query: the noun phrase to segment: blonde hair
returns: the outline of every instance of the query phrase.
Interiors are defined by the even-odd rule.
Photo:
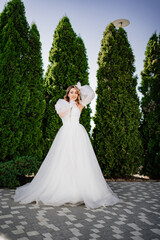
[[[74,88],[76,89],[78,96],[76,100],[77,103],[81,102],[80,101],[80,96],[81,94],[79,89],[77,89],[79,88],[73,85],[72,85],[68,87],[66,91],[66,93],[64,97],[65,100],[69,102],[69,96],[68,95],[71,89]]]

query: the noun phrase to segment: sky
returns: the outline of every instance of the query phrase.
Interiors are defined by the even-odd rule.
[[[103,35],[103,33],[108,25],[116,19],[128,19],[131,23],[126,27],[124,28],[127,33],[129,42],[130,42],[135,58],[136,75],[138,76],[138,85],[140,84],[141,80],[140,74],[143,69],[143,61],[145,57],[145,52],[147,43],[154,32],[160,33],[160,0],[22,0],[25,6],[27,20],[30,25],[33,21],[37,26],[40,33],[40,38],[42,45],[42,55],[45,72],[47,70],[49,53],[53,40],[53,34],[60,20],[65,16],[69,18],[74,31],[78,35],[83,39],[87,52],[89,68],[89,83],[95,92],[97,85],[96,73],[98,69],[97,61]],[[92,114],[94,116],[95,110],[96,98],[91,102]],[[6,0],[0,0],[0,13],[3,10]],[[137,91],[139,97],[141,100],[141,94]]]

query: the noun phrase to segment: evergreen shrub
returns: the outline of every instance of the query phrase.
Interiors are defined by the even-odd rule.
[[[14,188],[21,185],[21,183],[22,185],[26,175],[31,175],[36,174],[41,164],[41,161],[36,157],[27,156],[24,156],[20,157],[16,157],[15,160],[7,161],[9,162],[0,163],[0,187]],[[28,180],[30,179],[29,177]]]

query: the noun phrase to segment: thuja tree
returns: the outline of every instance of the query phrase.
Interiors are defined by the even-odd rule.
[[[104,174],[108,177],[126,177],[136,173],[140,165],[142,146],[139,131],[140,116],[139,103],[136,91],[137,79],[134,74],[135,70],[134,63],[134,56],[130,45],[127,38],[127,35],[123,28],[116,29],[112,23],[105,30],[101,44],[101,49],[99,53],[98,62],[99,68],[97,72],[97,87],[96,92],[97,94],[96,111],[94,118],[95,127],[93,130],[93,143],[96,154]]]
[[[65,92],[68,86],[75,85],[79,80],[83,86],[83,84],[88,84],[88,65],[85,46],[81,38],[77,36],[72,27],[68,17],[64,16],[59,23],[54,33],[52,46],[50,51],[49,58],[50,63],[47,70],[45,79],[46,99],[46,108],[44,120],[43,124],[44,130],[44,138],[46,146],[45,147],[47,152],[58,130],[62,124],[62,121],[56,113],[55,108],[55,104],[59,98],[64,98]],[[90,108],[88,105],[88,109],[84,111],[83,115],[81,117],[81,121],[85,126],[88,131],[90,130]]]
[[[159,38],[155,32],[150,39],[146,48],[144,64],[144,68],[141,74],[142,78],[141,86],[139,89],[143,96],[142,98],[141,105],[143,114],[141,128],[141,132],[143,137],[144,153],[144,161],[143,166],[142,173],[152,178],[156,179],[160,178],[160,34]]]
[[[21,155],[37,156],[41,160],[43,155],[42,140],[42,121],[45,108],[45,102],[43,86],[43,67],[41,49],[40,35],[38,30],[36,24],[32,24],[29,34],[29,41],[28,39],[29,44],[28,65],[28,72],[29,76],[28,83],[28,88],[30,93],[29,100],[26,107],[25,116],[25,123],[24,132],[19,149]]]
[[[81,85],[89,84],[88,77],[88,61],[85,46],[81,37],[77,37],[76,39],[75,46],[76,47],[75,54],[75,67],[76,73],[75,71],[77,82],[80,81]],[[90,136],[91,125],[90,124],[91,116],[90,118],[91,110],[90,105],[88,105],[86,110],[86,108],[83,109],[80,119],[80,124],[81,122],[87,131]]]
[[[3,11],[0,16],[0,109],[1,113],[0,122],[0,144],[1,142],[0,155],[1,161],[6,161],[11,159],[19,154],[18,149],[19,145],[21,144],[21,140],[24,133],[24,127],[26,122],[25,117],[26,106],[28,102],[30,95],[28,88],[28,78],[29,80],[28,71],[28,36],[29,26],[26,19],[25,14],[25,9],[23,3],[19,0],[12,0],[5,6]]]

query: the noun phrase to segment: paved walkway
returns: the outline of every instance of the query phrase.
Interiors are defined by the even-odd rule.
[[[113,240],[117,239],[132,240],[156,240],[160,239],[160,182],[109,182],[110,187],[117,193],[121,201],[116,205],[109,207],[93,210],[89,210],[83,205],[76,207],[67,207],[69,206],[58,207],[36,206],[35,204],[21,205],[14,203],[12,198],[15,190],[3,189],[0,190],[1,205],[0,212],[0,240],[42,240],[90,240]]]

